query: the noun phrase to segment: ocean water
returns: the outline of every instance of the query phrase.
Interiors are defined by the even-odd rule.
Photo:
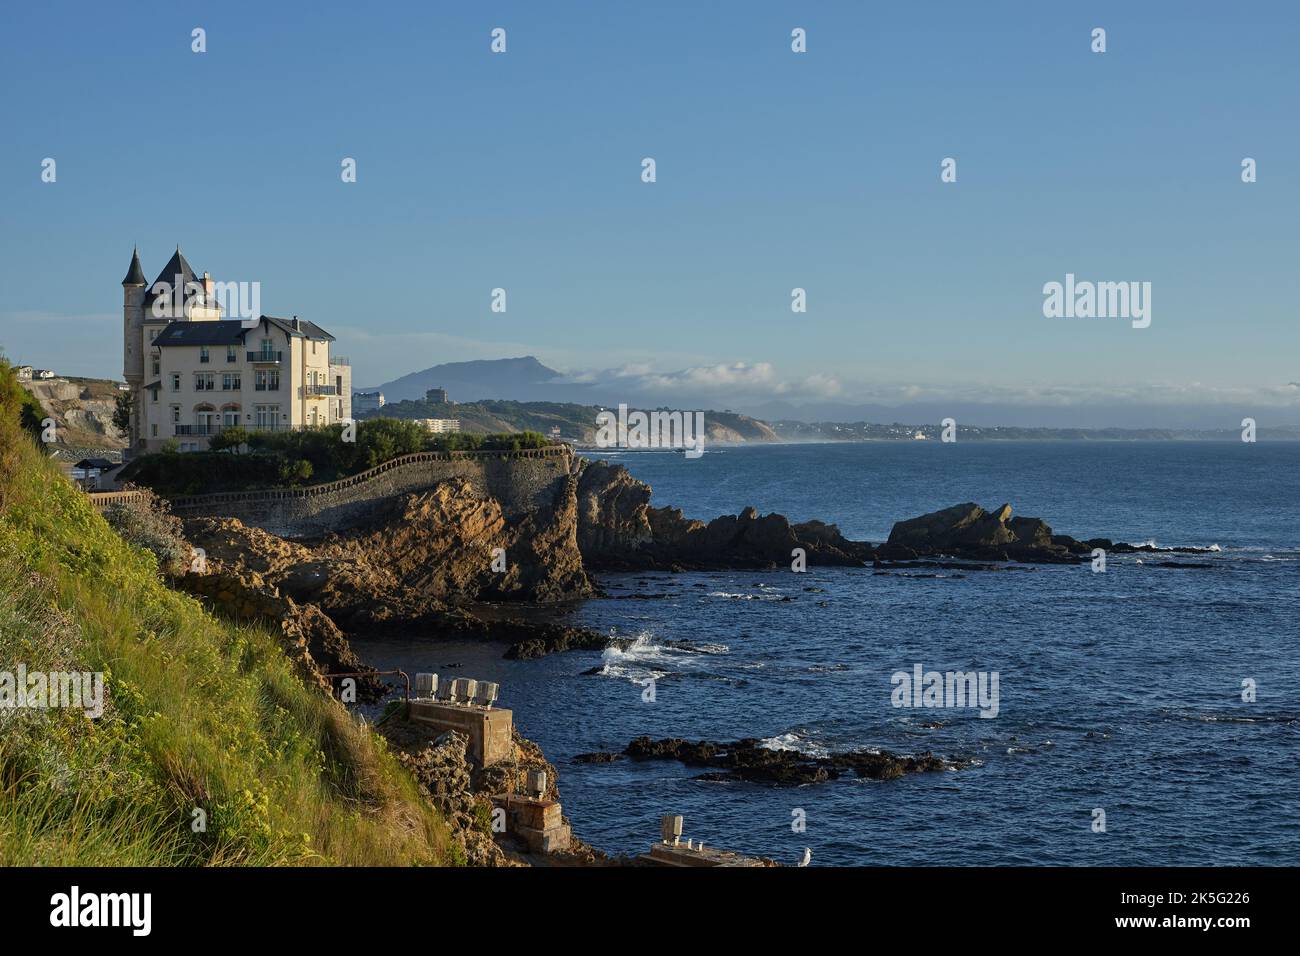
[[[359,646],[370,663],[498,681],[518,726],[558,765],[564,809],[581,837],[607,852],[642,853],[658,835],[660,814],[682,813],[687,837],[792,863],[811,847],[813,865],[1136,865],[1300,864],[1300,494],[1300,444],[1178,443],[917,443],[715,448],[696,461],[671,453],[631,452],[613,456],[655,489],[654,500],[703,519],[753,505],[761,511],[836,522],[848,537],[880,542],[896,520],[967,500],[1044,518],[1059,533],[1165,545],[1219,546],[1214,555],[1177,557],[1209,568],[1157,568],[1150,556],[1110,556],[1105,574],[1084,566],[927,576],[873,574],[873,569],[604,575],[608,597],[586,602],[567,614],[573,621],[636,641],[627,651],[573,652],[528,662],[504,661],[499,646],[435,642],[429,634]],[[969,768],[880,782],[851,778],[795,788],[698,781],[696,771],[673,762],[574,764],[576,753],[621,747],[640,734],[723,740],[752,737],[817,753],[873,747],[969,758]],[[925,668],[999,673],[998,716],[982,719],[976,709],[894,707],[891,674]],[[1243,702],[1243,681],[1254,681],[1258,700]],[[648,678],[654,678],[654,702],[642,699]],[[1105,812],[1105,832],[1095,832],[1096,810]]]

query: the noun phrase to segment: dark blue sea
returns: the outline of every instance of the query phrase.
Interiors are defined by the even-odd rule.
[[[877,575],[869,568],[771,572],[605,575],[608,597],[583,603],[569,619],[636,642],[627,652],[572,652],[530,662],[502,661],[498,645],[432,643],[426,635],[361,648],[372,663],[497,681],[522,733],[538,742],[559,769],[564,810],[583,839],[610,853],[642,853],[658,835],[661,814],[684,814],[686,837],[793,863],[810,847],[813,865],[1137,865],[1300,864],[1300,443],[955,443],[913,442],[710,449],[697,461],[663,451],[609,456],[654,487],[654,501],[705,519],[745,507],[834,522],[850,538],[882,542],[895,521],[968,500],[1046,519],[1058,533],[1161,545],[1218,546],[1212,555],[1173,558],[1209,568],[1159,568],[1152,556],[1109,556],[1105,574],[1087,565],[931,576]],[[851,778],[795,788],[694,780],[699,772],[672,762],[573,764],[574,754],[623,747],[640,734],[721,740],[753,737],[815,753],[874,748],[972,759],[968,768],[880,782]],[[898,708],[891,703],[892,673],[922,668],[999,673],[999,710],[991,719],[970,708]],[[1253,682],[1257,700],[1243,701],[1243,682]],[[654,702],[642,699],[652,677]]]

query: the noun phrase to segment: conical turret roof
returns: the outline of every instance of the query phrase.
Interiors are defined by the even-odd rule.
[[[133,252],[132,258],[128,272],[122,282],[123,286],[132,285],[142,286],[146,284],[146,279],[142,267],[137,248]]]

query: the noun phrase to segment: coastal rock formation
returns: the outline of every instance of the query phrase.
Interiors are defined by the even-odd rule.
[[[1055,534],[1043,518],[1013,517],[1011,505],[1007,504],[988,512],[976,503],[967,502],[914,518],[900,521],[894,525],[888,540],[875,551],[876,561],[906,561],[920,558],[949,557],[981,561],[1016,561],[1030,563],[1078,563],[1087,559],[1095,548],[1114,553],[1209,553],[1212,549],[1189,547],[1158,548],[1153,545],[1130,545],[1097,538],[1080,541],[1068,535]]]
[[[575,647],[604,648],[608,639],[586,629],[516,616],[502,609],[521,603],[540,604],[589,596],[594,590],[576,543],[575,478],[571,478],[554,508],[537,510],[508,521],[497,503],[460,478],[440,483],[427,492],[403,496],[384,506],[365,526],[330,536],[313,545],[287,540],[231,518],[191,518],[184,523],[191,542],[204,550],[210,570],[240,582],[244,588],[285,596],[301,605],[318,607],[353,638],[416,630],[435,635],[508,642],[508,656],[524,659]]]
[[[977,504],[969,502],[896,523],[887,542],[876,551],[877,559],[894,560],[941,555],[980,560],[1021,560],[1070,563],[1080,560],[1079,554],[1088,549],[1068,536],[1053,536],[1051,528],[1039,518],[1012,517],[1012,507],[1007,503],[992,511],[987,511]]]
[[[876,750],[861,750],[824,756],[816,756],[786,749],[772,749],[754,737],[726,743],[707,741],[690,742],[680,738],[654,740],[646,735],[632,740],[620,756],[635,760],[675,760],[691,767],[707,768],[708,772],[696,778],[704,780],[740,780],[783,786],[825,782],[851,772],[858,777],[879,780],[894,779],[910,773],[963,768],[967,763],[943,759],[928,752],[911,756]],[[600,752],[576,756],[576,763],[602,763],[617,759],[620,755]]]
[[[447,821],[454,841],[466,864],[472,866],[507,866],[512,864],[493,838],[490,825],[491,804],[485,797],[475,793],[471,781],[471,763],[467,758],[468,739],[463,733],[448,731],[418,749],[394,749],[398,761],[409,769],[429,799]]]
[[[845,540],[836,527],[817,521],[793,524],[780,514],[759,515],[753,507],[706,522],[685,518],[679,508],[651,508],[651,487],[632,477],[622,465],[580,460],[577,487],[577,542],[589,570],[696,570],[790,566],[794,549],[802,548],[810,565],[861,565],[872,556],[869,544]]]
[[[498,501],[478,493],[470,482],[462,478],[440,483],[428,492],[398,498],[362,531],[327,537],[325,547],[362,556],[383,554],[385,565],[402,583],[426,596],[448,601],[467,600],[491,601],[520,600],[541,603],[587,596],[594,590],[585,572],[576,537],[576,478],[568,477],[551,508],[533,510],[517,521],[508,521]],[[503,549],[500,561],[505,570],[493,570],[494,550]]]
[[[513,600],[540,603],[584,597],[593,592],[577,546],[573,493],[561,494],[555,508],[535,511],[514,522],[507,521],[497,501],[481,494],[468,481],[453,478],[421,493],[402,496],[382,506],[363,527],[331,535],[312,545],[290,541],[231,518],[190,518],[185,525],[187,535],[213,559],[241,574],[251,574],[276,584],[299,600],[312,600],[329,609],[343,609],[376,599],[433,607],[440,603]]]

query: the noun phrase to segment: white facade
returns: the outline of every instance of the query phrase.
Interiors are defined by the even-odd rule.
[[[171,440],[183,451],[207,449],[209,439],[223,428],[239,425],[249,430],[285,430],[321,426],[351,419],[351,371],[346,359],[331,357],[332,336],[310,322],[266,316],[246,321],[223,319],[221,307],[212,296],[213,282],[206,272],[199,281],[178,251],[153,285],[146,288],[137,255],[124,283],[124,374],[134,398],[130,450],[135,453],[158,451]],[[193,287],[193,295],[183,304],[152,294],[160,282]]]
[[[429,432],[434,434],[460,432],[460,422],[456,419],[414,419],[424,426]]]

